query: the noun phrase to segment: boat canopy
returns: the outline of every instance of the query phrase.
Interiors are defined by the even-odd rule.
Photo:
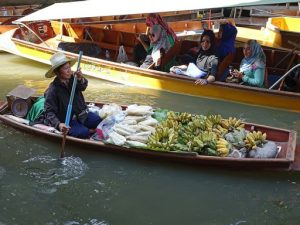
[[[52,20],[67,19],[78,18],[125,15],[138,14],[154,13],[189,10],[198,10],[213,9],[231,7],[251,6],[262,5],[269,5],[273,4],[297,2],[300,0],[291,0],[287,1],[277,0],[228,0],[224,1],[218,0],[211,1],[203,0],[168,1],[158,0],[145,1],[141,0],[109,0],[107,1],[91,0],[81,1],[57,3],[14,21],[14,23],[27,22],[31,21]]]

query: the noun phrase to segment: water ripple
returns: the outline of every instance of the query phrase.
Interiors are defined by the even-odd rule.
[[[86,171],[87,171],[88,167],[80,158],[72,156],[57,160],[57,159],[50,156],[37,156],[23,161],[26,166],[21,174],[27,176],[34,178],[38,184],[45,187],[40,191],[50,194],[56,192],[56,187],[67,184],[71,181],[76,180],[85,175]]]
[[[91,220],[87,223],[84,223],[84,225],[108,225],[108,223],[104,221],[100,221],[96,219],[89,219]],[[78,225],[82,223],[75,221],[74,221],[68,221],[63,224],[65,225]]]

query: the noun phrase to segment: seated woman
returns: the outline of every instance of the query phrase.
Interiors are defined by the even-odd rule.
[[[44,112],[43,119],[43,124],[58,128],[62,133],[67,133],[72,136],[85,139],[88,138],[93,131],[101,121],[100,117],[96,114],[88,111],[82,92],[87,88],[88,80],[84,78],[80,70],[74,73],[71,71],[71,67],[75,62],[74,60],[70,60],[62,52],[56,52],[50,59],[52,66],[45,75],[46,78],[56,77],[50,84],[45,94]],[[70,128],[65,124],[65,120],[74,78],[76,75],[78,80],[74,96],[72,112],[71,113]]]
[[[146,19],[146,24],[148,28],[148,29],[153,26],[155,25],[159,25],[166,31],[169,42],[173,45],[176,40],[178,40],[177,37],[175,33],[169,26],[162,18],[159,14],[155,13],[150,13],[148,17]],[[146,33],[148,33],[147,30]]]
[[[266,58],[262,48],[261,47],[256,41],[257,40],[250,40],[245,43],[243,50],[244,56],[244,57],[242,61],[241,62],[239,71],[235,70],[230,73],[232,77],[242,80],[245,85],[260,87],[264,87],[264,81],[266,62]]]
[[[217,80],[224,81],[229,74],[229,70],[228,67],[232,62],[234,58],[235,50],[235,41],[237,33],[237,31],[236,27],[232,24],[228,22],[227,22],[220,24],[220,28],[218,34],[216,52],[219,61],[218,72],[216,78]]]
[[[143,63],[140,67],[143,68],[150,68],[154,63],[154,68],[159,70],[163,70],[163,68],[160,68],[161,59],[162,55],[166,53],[172,46],[167,37],[167,35],[164,29],[159,25],[155,25],[151,27],[150,28],[149,32],[150,46],[147,45],[142,39],[138,39],[147,51],[147,55]]]
[[[206,30],[202,33],[200,41],[200,51],[199,49],[198,55],[196,59],[191,56],[185,56],[184,60],[186,65],[172,67],[169,71],[177,73],[178,69],[184,74],[190,76],[189,71],[190,67],[194,67],[194,62],[199,70],[199,76],[196,76],[192,75],[192,77],[198,77],[200,78],[195,81],[195,84],[206,85],[206,84],[214,82],[216,74],[217,74],[218,60],[215,53],[215,36],[212,30]],[[192,73],[196,72],[192,68],[193,72]]]
[[[217,56],[219,60],[220,61],[221,61],[228,55],[232,53],[235,53],[235,41],[237,33],[237,29],[236,28],[233,24],[227,22],[221,24],[220,27],[218,35],[216,51]]]
[[[173,46],[176,40],[177,41],[178,40],[176,34],[162,18],[159,14],[155,13],[150,13],[145,22],[147,26],[146,33],[146,37],[142,35],[137,37],[137,40],[140,42],[135,46],[134,51],[134,56],[135,62],[139,64],[140,66],[145,59],[147,55],[147,47],[146,50],[143,46],[147,45],[148,46],[151,42],[147,37],[149,34],[151,27],[153,30],[153,26],[158,25],[162,28],[166,34],[167,39],[170,44],[170,46]],[[142,40],[145,44],[144,44],[140,41]]]

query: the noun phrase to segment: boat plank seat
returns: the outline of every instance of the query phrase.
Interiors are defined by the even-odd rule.
[[[194,41],[190,40],[182,40],[181,42],[179,54],[182,55],[188,53],[188,51],[192,48],[197,47],[199,46],[199,42]]]
[[[135,33],[121,32],[121,36],[120,45],[123,45],[126,53],[130,60],[133,58],[134,50],[135,45],[137,44],[136,41],[136,35]]]
[[[46,44],[51,47],[55,49],[57,49],[59,45],[61,42],[76,43],[76,42],[75,38],[63,35],[58,35],[45,41]]]
[[[269,83],[270,86],[274,83],[291,68],[294,63],[296,58],[296,54],[294,53],[290,54],[290,52],[288,51],[280,50],[266,49],[264,50],[267,60],[266,64],[267,68],[267,72],[269,75],[268,79]]]
[[[215,79],[218,81],[220,81],[222,78],[226,70],[232,63],[235,57],[235,53],[231,53],[227,55],[222,61],[218,63],[218,69],[217,74]]]
[[[112,59],[115,61],[117,57],[119,48],[120,47],[121,33],[122,32],[111,30],[100,29],[99,32],[100,37],[99,44],[102,49],[110,50]]]

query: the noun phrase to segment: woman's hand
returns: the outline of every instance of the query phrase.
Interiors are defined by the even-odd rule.
[[[77,80],[80,81],[81,81],[81,80],[83,77],[83,73],[81,72],[81,68],[80,68],[73,74],[77,76]]]
[[[66,126],[66,124],[64,123],[60,123],[59,125],[59,129],[62,133],[67,134],[70,128],[71,127]]]
[[[244,75],[243,73],[238,71],[239,70],[233,70],[235,71],[231,72],[231,75],[235,77],[235,78],[242,79]]]
[[[208,80],[206,79],[199,79],[195,81],[195,84],[198,85],[207,85],[208,84]]]

